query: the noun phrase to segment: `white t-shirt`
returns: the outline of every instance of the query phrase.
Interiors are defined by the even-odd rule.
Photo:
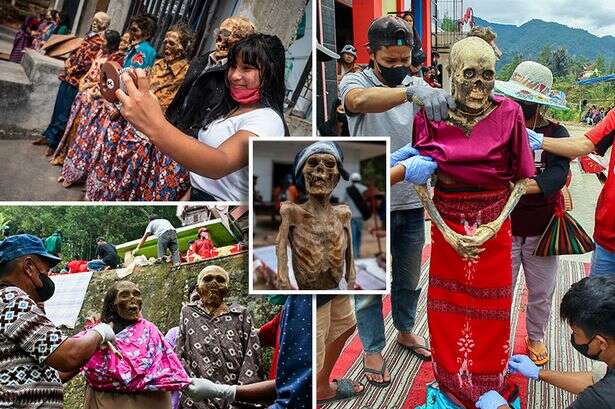
[[[213,121],[206,129],[201,129],[198,134],[199,141],[215,149],[236,133],[241,130],[247,131],[263,137],[283,137],[285,133],[283,122],[279,114],[270,108],[260,108],[230,118]],[[191,185],[212,195],[221,201],[248,201],[249,171],[247,166],[219,179],[211,179],[191,172]]]
[[[164,219],[155,219],[150,221],[146,229],[146,233],[149,233],[154,235],[158,238],[167,231],[176,229],[173,226],[168,220]]]

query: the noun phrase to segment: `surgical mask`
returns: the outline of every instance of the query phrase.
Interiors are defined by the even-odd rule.
[[[409,75],[409,68],[404,66],[388,67],[383,66],[377,62],[376,63],[377,65],[386,85],[393,87],[400,85],[406,76]]]
[[[243,105],[246,104],[251,104],[259,102],[261,98],[260,93],[260,88],[242,88],[238,87],[230,86],[230,90],[231,96],[236,102]]]
[[[537,104],[520,104],[523,111],[523,113],[525,120],[528,120],[535,116],[536,112],[537,112],[538,106]]]
[[[53,281],[45,274],[41,273],[35,265],[35,267],[42,283],[42,287],[35,287],[38,297],[40,302],[44,302],[50,299],[53,295],[55,291],[55,285]]]
[[[600,351],[597,355],[592,356],[588,354],[589,345],[592,341],[594,338],[593,336],[588,343],[584,344],[579,344],[575,342],[574,338],[574,334],[571,334],[571,336],[570,341],[574,349],[578,351],[579,353],[588,358],[594,360],[599,360]]]

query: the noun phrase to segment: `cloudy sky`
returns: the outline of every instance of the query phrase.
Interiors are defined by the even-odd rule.
[[[520,25],[534,18],[559,23],[571,27],[584,29],[595,35],[600,36],[610,35],[615,36],[615,0],[609,0],[474,0],[464,0],[464,7],[472,7],[475,15],[491,22]]]

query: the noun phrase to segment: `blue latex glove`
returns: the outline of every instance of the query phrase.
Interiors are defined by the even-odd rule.
[[[409,144],[407,144],[401,148],[391,153],[390,158],[391,164],[390,166],[392,167],[396,165],[401,161],[417,155],[420,153]]]
[[[483,409],[497,409],[503,406],[509,408],[508,402],[497,392],[493,390],[491,390],[482,395],[476,403],[476,408]]]
[[[544,141],[544,135],[540,133],[535,132],[534,130],[527,128],[526,127],[527,130],[530,146],[532,150],[536,150],[541,149]]]
[[[437,163],[433,161],[433,159],[427,156],[417,155],[398,163],[405,167],[405,181],[416,184],[425,184],[437,168]]]
[[[539,376],[539,368],[528,356],[524,355],[513,355],[510,359],[508,363],[508,368],[511,373],[519,373],[524,376],[531,379],[537,380]]]

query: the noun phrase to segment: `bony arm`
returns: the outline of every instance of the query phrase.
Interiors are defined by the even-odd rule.
[[[494,236],[501,228],[503,224],[508,218],[523,195],[526,193],[527,187],[531,179],[527,178],[515,182],[508,200],[499,216],[494,220],[479,227],[473,237],[475,237],[481,245]]]
[[[354,263],[354,256],[352,252],[352,239],[351,216],[350,212],[346,216],[344,223],[344,228],[346,237],[347,245],[345,256],[345,266],[346,272],[345,277],[347,284],[347,290],[354,290],[356,282],[356,271]]]
[[[291,210],[288,203],[282,203],[280,210],[281,222],[276,239],[277,272],[277,285],[278,289],[291,289],[289,280],[288,267],[288,251],[287,253],[288,238],[290,227]]]
[[[468,246],[461,240],[464,236],[451,229],[444,221],[430,196],[426,185],[415,185],[415,188],[422,203],[425,209],[430,216],[433,223],[442,233],[445,239],[455,250],[462,258],[476,258],[481,251],[475,246]]]

